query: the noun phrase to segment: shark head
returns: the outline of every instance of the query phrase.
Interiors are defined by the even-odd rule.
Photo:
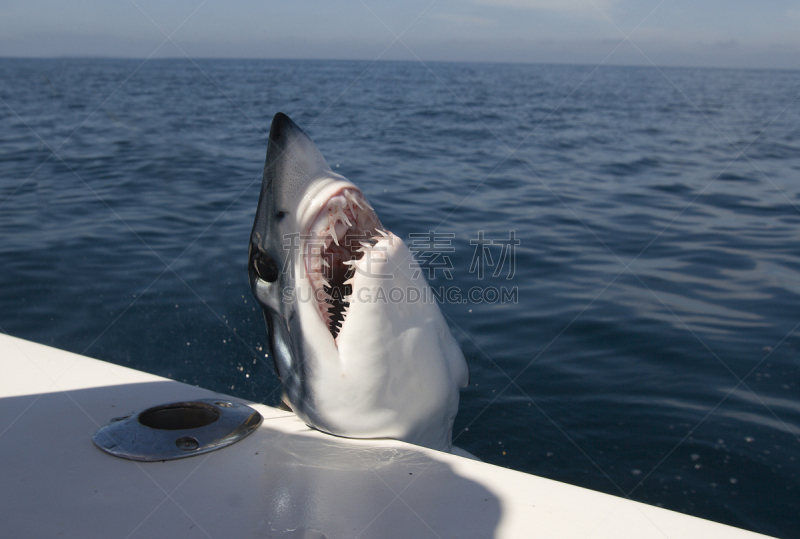
[[[285,115],[279,112],[272,121],[259,203],[250,239],[248,273],[251,290],[262,308],[266,320],[271,352],[284,392],[284,400],[308,426],[335,435],[354,438],[392,438],[444,451],[451,451],[452,425],[458,409],[459,388],[466,386],[469,377],[466,362],[441,313],[420,268],[402,240],[386,230],[359,188],[342,176],[333,172],[311,139]]]

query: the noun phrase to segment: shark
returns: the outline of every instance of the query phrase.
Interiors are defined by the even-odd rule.
[[[385,228],[362,191],[355,184],[333,171],[311,138],[286,115],[278,112],[271,123],[261,190],[249,244],[248,274],[250,287],[264,314],[271,354],[283,391],[283,400],[309,427],[337,436],[352,438],[390,438],[441,451],[452,451],[452,431],[459,404],[459,390],[468,384],[468,365],[443,316],[417,261],[403,241]]]

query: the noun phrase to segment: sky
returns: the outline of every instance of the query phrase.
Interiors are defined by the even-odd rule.
[[[0,56],[38,57],[71,56],[107,57],[278,58],[513,62],[732,67],[754,67],[800,69],[800,0],[405,0],[344,0],[243,0],[234,2],[217,0],[69,0],[0,0]]]

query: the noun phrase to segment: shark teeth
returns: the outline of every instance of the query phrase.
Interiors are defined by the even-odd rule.
[[[336,221],[340,221],[346,223],[348,227],[352,227],[352,222],[348,218],[346,214],[341,207],[337,206],[332,215],[331,216],[334,226],[335,226]]]
[[[352,204],[361,209],[364,209],[365,207],[358,198],[353,193],[349,191],[345,191],[345,195],[346,199],[352,203]]]

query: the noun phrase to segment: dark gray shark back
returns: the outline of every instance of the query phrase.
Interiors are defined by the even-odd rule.
[[[293,210],[297,198],[310,178],[331,168],[308,135],[285,114],[279,112],[273,118],[269,136],[260,195],[249,244],[248,276],[252,292],[261,306],[265,319],[273,362],[281,381],[284,393],[284,401],[291,402],[296,413],[301,416],[313,415],[313,397],[308,386],[301,340],[291,340],[292,326],[296,322],[290,304],[282,300],[282,291],[294,286],[294,273],[287,270],[287,257],[281,225],[286,219],[294,219]],[[257,291],[256,278],[272,284],[266,298],[263,291]]]

